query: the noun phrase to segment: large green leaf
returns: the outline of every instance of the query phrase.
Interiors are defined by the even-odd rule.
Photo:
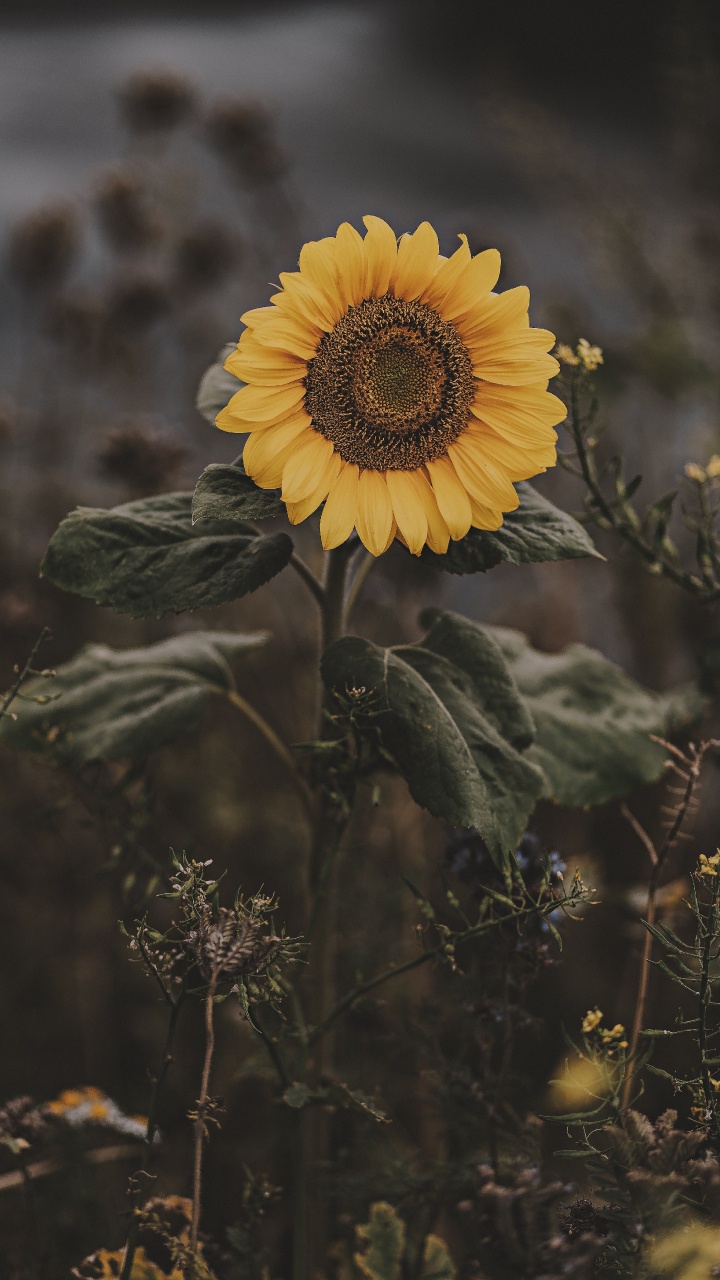
[[[525,758],[512,743],[527,746],[532,736],[532,724],[516,692],[497,644],[481,630],[468,623],[453,634],[453,615],[436,615],[428,636],[421,644],[384,650],[364,639],[349,636],[332,644],[322,657],[322,673],[327,686],[351,709],[360,729],[378,737],[383,748],[405,778],[414,798],[434,815],[456,825],[477,827],[497,861],[502,863],[515,847],[545,782],[540,769]]]
[[[64,519],[51,541],[40,571],[56,585],[135,617],[156,617],[226,603],[254,591],[282,570],[294,551],[291,539],[282,531],[262,536],[252,527],[234,522],[206,522],[199,529],[191,524],[191,493],[174,493],[127,503],[109,510],[79,507]]]
[[[234,690],[231,662],[265,642],[265,634],[245,635],[221,632],[190,632],[144,648],[121,651],[102,645],[89,645],[51,677],[39,678],[24,685],[22,701],[14,703],[15,718],[8,717],[0,721],[0,738],[16,748],[47,753],[68,761],[82,761],[99,758],[140,758],[180,736],[197,721],[211,693],[226,695]]]
[[[702,713],[703,699],[694,689],[684,689],[667,696],[656,695],[637,684],[599,652],[577,643],[556,654],[542,653],[532,648],[521,632],[489,626],[487,633],[495,638],[535,722],[537,735],[527,755],[541,767],[547,779],[546,794],[561,804],[573,807],[599,805],[660,777],[668,752],[650,739],[650,735],[664,737],[695,720]]]
[[[556,507],[526,482],[516,485],[521,504],[515,511],[505,515],[503,524],[496,532],[473,529],[462,539],[451,543],[446,554],[440,555],[425,549],[423,556],[427,562],[442,570],[460,575],[487,571],[503,562],[514,564],[550,561],[599,555],[585,529],[569,515]]]
[[[228,521],[250,521],[286,514],[286,508],[276,490],[264,490],[255,485],[239,463],[227,464],[212,464],[206,468],[198,480],[192,501],[192,523],[208,519]]]
[[[196,406],[205,419],[214,424],[216,416],[228,403],[231,398],[244,384],[224,368],[224,362],[235,348],[233,344],[225,346],[219,353],[218,360],[207,369],[200,382],[196,399]]]

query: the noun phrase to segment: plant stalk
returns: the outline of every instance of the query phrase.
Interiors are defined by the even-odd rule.
[[[200,1093],[195,1121],[194,1144],[192,1214],[190,1236],[190,1249],[192,1254],[196,1255],[198,1250],[198,1238],[201,1204],[203,1151],[206,1134],[206,1118],[208,1103],[208,1089],[215,1043],[214,1022],[214,1001],[217,985],[217,976],[213,975],[205,999],[205,1025],[206,1041]]]

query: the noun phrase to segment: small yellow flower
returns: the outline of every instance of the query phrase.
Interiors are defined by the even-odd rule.
[[[585,339],[581,338],[578,343],[577,348],[577,355],[579,361],[587,371],[593,371],[603,364],[604,360],[602,349],[598,346],[592,345]]]
[[[702,853],[699,858],[698,874],[715,877],[719,874],[717,869],[720,864],[720,850],[717,853],[709,858]]]
[[[589,1010],[585,1016],[582,1023],[582,1032],[587,1035],[596,1029],[602,1020],[604,1014],[597,1007],[593,1010]]]
[[[697,464],[693,462],[688,462],[684,468],[684,473],[687,478],[699,484],[703,484],[707,479],[707,472]]]
[[[720,454],[713,454],[706,465],[706,473],[708,478],[713,479],[720,477]]]
[[[242,453],[246,472],[260,488],[281,488],[290,522],[301,523],[324,503],[319,532],[327,550],[345,543],[356,529],[362,543],[375,557],[385,552],[396,537],[418,556],[425,545],[441,554],[471,529],[497,530],[520,502],[514,484],[556,465],[556,426],[566,417],[566,406],[546,388],[560,366],[549,353],[555,335],[528,324],[529,292],[524,286],[495,294],[501,256],[493,248],[472,256],[466,236],[451,257],[440,256],[437,234],[427,221],[398,241],[392,228],[380,218],[367,216],[365,237],[345,222],[334,236],[306,244],[299,255],[299,271],[280,273],[280,288],[266,305],[243,314],[244,332],[224,367],[245,383],[215,420],[221,430],[250,435]]]
[[[89,1115],[91,1119],[100,1121],[106,1119],[108,1115],[108,1108],[106,1104],[100,1101],[94,1101],[89,1110]]]
[[[559,343],[555,350],[555,356],[560,362],[571,367],[576,366],[581,362],[569,345],[564,343]]]

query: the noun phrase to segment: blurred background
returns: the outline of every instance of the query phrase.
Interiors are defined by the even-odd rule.
[[[606,351],[599,381],[609,449],[623,452],[629,475],[641,470],[648,503],[679,484],[684,464],[720,452],[720,169],[720,12],[712,0],[494,5],[472,0],[386,0],[378,4],[227,3],[4,0],[0,20],[0,686],[7,687],[45,624],[53,630],[40,664],[63,662],[89,640],[129,647],[196,626],[271,630],[272,642],[241,675],[241,688],[289,742],[310,734],[317,635],[312,603],[288,573],[234,607],[162,622],[134,622],[63,594],[38,578],[38,563],[57,522],[77,503],[103,506],[193,484],[205,465],[237,456],[239,440],[214,431],[193,407],[199,377],[225,343],[237,341],[240,313],[267,301],[269,283],[295,265],[300,246],[372,211],[402,232],[427,219],[437,228],[444,253],[466,232],[474,252],[494,245],[504,257],[500,288],[529,284],[532,320],[571,344],[584,336]],[[198,735],[160,753],[129,781],[120,767],[89,767],[72,776],[1,750],[0,1016],[7,1044],[0,1063],[0,1100],[24,1092],[43,1100],[79,1083],[100,1086],[133,1112],[147,1107],[147,1073],[161,1042],[161,1012],[144,978],[130,963],[115,921],[139,908],[149,879],[165,869],[169,845],[208,858],[251,892],[263,883],[278,892],[289,928],[298,929],[298,867],[305,854],[301,815],[275,760],[225,708],[207,717]],[[442,578],[395,547],[368,582],[355,624],[379,643],[415,639],[421,606],[432,601],[485,620],[521,628],[543,650],[589,642],[656,690],[693,678],[701,645],[717,633],[717,619],[600,537],[608,561],[500,568],[484,578]],[[633,996],[639,927],[633,887],[645,874],[642,851],[615,809],[589,815],[540,812],[536,826],[545,844],[600,885],[604,904],[567,938],[570,963],[541,982],[536,1014],[547,1027],[537,1042],[530,1087],[538,1101],[559,1052],[558,1029],[596,1003],[626,1020]],[[443,860],[444,834],[388,782],[392,802],[375,813],[349,888],[362,955],[363,911],[399,938],[414,909],[403,894],[401,871],[431,890]],[[232,1182],[222,1170],[265,1158],[261,1114],[270,1094],[262,1077],[237,1072],[248,1042],[240,1021],[227,1012],[218,1090],[231,1100],[226,1144],[214,1167],[219,1219],[232,1215]],[[68,1260],[120,1236],[126,1166],[68,1188],[52,1191]],[[175,1191],[198,1054],[191,1024],[164,1125],[172,1141],[165,1181]],[[557,470],[537,486],[567,511],[581,509],[577,482]],[[710,785],[696,821],[701,846],[714,849],[718,802]],[[400,1122],[407,1141],[434,1143],[410,1109]],[[310,524],[297,534],[304,557],[318,564],[317,534]],[[635,798],[637,813],[657,828],[657,793]],[[397,1105],[415,1066],[395,1060]],[[13,1221],[15,1191],[0,1192],[0,1223]],[[282,686],[268,674],[280,657],[289,675]]]

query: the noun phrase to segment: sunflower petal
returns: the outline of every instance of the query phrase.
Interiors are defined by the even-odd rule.
[[[340,318],[344,311],[341,301],[338,295],[334,237],[327,237],[318,241],[310,242],[304,245],[300,253],[299,264],[301,274],[322,291],[337,312],[336,319]]]
[[[423,222],[413,234],[401,237],[398,248],[396,265],[390,283],[390,288],[396,297],[409,301],[419,298],[429,284],[438,268],[439,248],[437,234],[428,222]]]
[[[320,472],[316,472],[316,481],[311,491],[300,501],[287,503],[288,518],[292,524],[298,524],[308,518],[327,497],[337,478],[343,464],[339,454],[333,451],[332,455],[326,460]]]
[[[274,313],[270,320],[252,331],[254,337],[261,345],[287,352],[304,360],[312,359],[316,355],[319,342],[323,335],[323,331],[308,321],[302,322],[295,318],[284,315],[274,308]]]
[[[499,276],[501,263],[499,251],[493,249],[489,249],[475,256],[464,268],[451,289],[449,289],[439,308],[440,313],[445,320],[451,321],[465,314],[495,287]]]
[[[385,477],[392,504],[393,512],[398,528],[402,534],[408,547],[412,554],[419,555],[427,539],[428,524],[424,501],[421,489],[422,477],[415,472],[396,470],[387,471]]]
[[[352,225],[346,222],[339,227],[335,239],[335,255],[337,278],[337,286],[344,305],[344,310],[362,301],[365,292],[366,274],[366,263],[362,237]]]
[[[224,411],[230,417],[234,417],[247,422],[263,422],[269,424],[279,421],[302,404],[306,391],[302,383],[295,382],[285,386],[273,387],[246,385],[233,395]]]
[[[356,527],[360,538],[367,549],[375,556],[383,554],[392,539],[392,532],[394,521],[392,505],[384,473],[370,470],[362,470],[359,475],[358,488],[358,506]]]
[[[472,260],[466,235],[460,235],[461,245],[449,258],[443,261],[430,283],[423,293],[420,300],[439,310],[448,294],[454,287],[464,269]]]
[[[326,465],[335,452],[334,447],[331,442],[317,432],[313,430],[296,449],[292,457],[286,464],[283,474],[282,496],[284,502],[300,502],[313,492]]]
[[[359,468],[353,464],[344,464],[327,497],[320,521],[320,532],[322,544],[325,550],[330,550],[344,543],[351,535],[355,526],[357,514]]]
[[[472,523],[471,505],[469,496],[448,456],[444,456],[426,464],[439,510],[448,528],[450,536],[453,540],[458,540],[466,535]]]
[[[366,278],[366,297],[382,297],[387,293],[390,281],[397,259],[397,241],[394,231],[385,221],[377,217],[368,215],[362,218],[367,231],[364,241],[364,247],[367,271]]]
[[[501,471],[490,459],[484,457],[481,449],[470,435],[469,431],[465,431],[448,449],[448,454],[461,481],[471,497],[489,508],[510,511],[516,509],[519,503],[519,498],[506,474]]]
[[[251,435],[245,445],[243,452],[243,464],[247,473],[257,485],[263,488],[279,488],[282,482],[283,469],[287,460],[303,440],[306,434],[310,436],[312,431],[302,423],[291,423]]]

